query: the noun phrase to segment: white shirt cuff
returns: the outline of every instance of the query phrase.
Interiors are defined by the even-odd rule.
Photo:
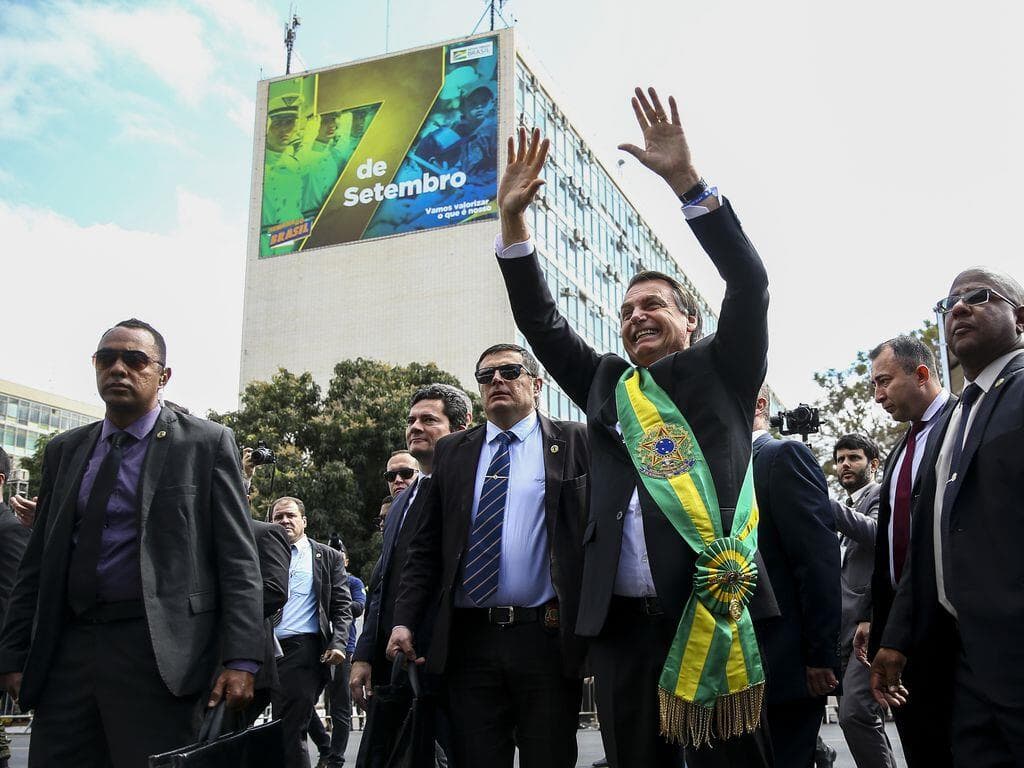
[[[511,244],[506,247],[499,232],[495,239],[495,252],[499,258],[517,258],[527,256],[533,253],[534,249],[531,239],[516,243]]]
[[[704,215],[710,212],[708,208],[702,205],[698,205],[683,206],[682,211],[686,220],[691,220]],[[712,196],[717,199],[720,207],[722,200],[721,195],[717,187],[712,187]]]

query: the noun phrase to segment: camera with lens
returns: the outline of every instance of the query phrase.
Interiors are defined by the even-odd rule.
[[[782,435],[789,435],[800,434],[806,443],[807,435],[820,431],[820,421],[819,410],[801,402],[795,409],[781,412],[769,418],[769,422],[771,427],[779,430]]]
[[[253,467],[257,466],[276,463],[276,458],[274,452],[268,447],[264,441],[259,441],[256,448],[252,451],[250,460]]]

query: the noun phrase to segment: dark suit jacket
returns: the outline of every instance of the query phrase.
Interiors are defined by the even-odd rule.
[[[319,633],[322,652],[329,649],[346,652],[349,630],[353,617],[351,595],[343,559],[338,551],[328,546],[309,539],[312,549],[314,590],[317,596]]]
[[[477,468],[486,434],[484,425],[443,437],[435,447],[434,472],[418,527],[409,546],[408,557],[401,576],[401,587],[395,609],[395,624],[407,626],[419,635],[422,621],[440,585],[438,611],[426,671],[441,673],[447,661],[448,643],[460,566],[468,542]],[[585,427],[580,423],[553,421],[539,414],[545,469],[545,515],[549,552],[537,554],[550,560],[552,582],[559,604],[561,645],[565,675],[579,676],[585,652],[583,644],[573,633],[581,586],[583,524],[586,517],[588,450]]]
[[[843,535],[840,542],[845,548],[842,557],[842,622],[840,635],[841,645],[841,661],[846,664],[852,652],[852,642],[858,623],[870,615],[872,577],[875,564],[875,545],[880,487],[878,483],[871,482],[853,507],[835,500],[831,502],[837,530]]]
[[[0,627],[2,625],[9,597],[13,587],[19,563],[26,548],[31,531],[20,524],[12,510],[0,500]]]
[[[264,637],[264,653],[261,666],[254,683],[254,688],[276,688],[279,682],[276,665],[276,646],[274,642],[272,615],[284,607],[288,596],[290,559],[291,551],[287,536],[281,526],[251,519],[252,526],[258,553],[263,589]]]
[[[964,445],[958,477],[948,483],[943,527],[948,558],[944,570],[947,592],[958,615],[957,626],[959,638],[979,685],[993,705],[1018,708],[1024,705],[1024,563],[1018,547],[1024,535],[1024,354],[1009,361],[976,409],[975,418]],[[936,450],[926,454],[919,501],[913,509],[909,572],[904,573],[880,644],[904,652],[911,661],[934,648],[948,613],[938,604],[933,541]],[[947,663],[946,669],[930,668],[935,675],[952,670],[956,651],[953,643],[942,649]],[[945,432],[948,416],[939,426]]]
[[[385,650],[394,623],[394,611],[401,573],[407,559],[409,545],[417,528],[429,489],[430,478],[420,475],[414,484],[402,491],[392,504],[385,521],[381,555],[371,577],[362,631],[357,642],[354,660],[371,663],[375,681],[386,682],[390,679],[391,662],[386,658]],[[436,608],[429,608],[421,619],[417,640],[417,651],[424,656],[428,656],[436,612]],[[406,512],[413,489],[419,486],[410,509]]]
[[[758,626],[767,676],[766,698],[769,703],[810,698],[806,680],[806,667],[830,667],[839,675],[838,649],[841,613],[840,549],[825,477],[809,449],[801,441],[777,440],[763,434],[753,443],[755,491],[759,509],[758,546],[782,616],[759,621]]]
[[[239,453],[230,430],[218,424],[163,408],[152,433],[139,484],[140,563],[145,611],[159,673],[170,691],[179,696],[195,694],[207,686],[215,668],[226,659],[263,659],[263,610],[258,559],[242,479]],[[66,583],[78,491],[88,458],[100,434],[102,421],[57,435],[46,447],[36,521],[19,573],[0,640],[0,671],[24,671],[21,699],[26,710],[36,705],[66,621]]]
[[[903,452],[906,443],[908,428],[886,459],[880,491],[875,552],[875,564],[872,580],[871,594],[872,598],[870,614],[865,614],[860,620],[872,622],[869,645],[869,658],[873,658],[879,647],[896,592],[890,580],[890,549],[888,531],[892,517],[890,499],[892,484],[897,481],[893,476],[897,457]],[[928,433],[925,445],[916,449],[925,451],[916,477],[912,486],[911,508],[912,522],[921,496],[923,478],[927,473],[927,461],[934,463],[934,458],[929,458],[940,447],[945,424],[959,399],[951,395],[945,404],[933,418],[936,422]]]
[[[604,626],[612,593],[622,541],[623,521],[634,488],[638,488],[651,572],[668,624],[675,627],[692,590],[696,556],[648,495],[615,427],[618,420],[614,387],[630,363],[615,354],[598,355],[558,311],[535,254],[523,258],[499,259],[515,320],[540,362],[572,400],[586,412],[591,455],[589,520],[584,535],[583,587],[576,631],[582,636],[597,636]],[[727,200],[721,208],[688,222],[728,285],[716,332],[686,350],[666,356],[650,367],[650,373],[687,418],[710,466],[727,531],[730,527],[735,505],[748,466],[753,407],[766,370],[768,293],[766,272],[754,248],[745,235]],[[778,615],[768,580],[761,580],[749,606],[752,617]]]

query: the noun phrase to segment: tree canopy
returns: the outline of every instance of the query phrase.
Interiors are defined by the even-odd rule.
[[[351,571],[367,579],[378,556],[381,542],[377,526],[380,504],[388,489],[381,474],[392,451],[405,447],[405,425],[411,396],[419,387],[436,382],[461,386],[456,377],[431,364],[413,363],[402,367],[362,358],[337,363],[325,393],[308,373],[295,374],[281,368],[270,381],[252,382],[243,391],[240,410],[221,414],[211,412],[208,417],[233,429],[239,446],[254,446],[261,440],[276,454],[276,465],[258,467],[254,479],[253,513],[263,519],[273,499],[287,494],[301,499],[306,507],[309,536],[326,543],[330,534],[339,534],[349,553]]]

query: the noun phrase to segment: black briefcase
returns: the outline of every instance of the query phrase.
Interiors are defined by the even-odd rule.
[[[148,758],[149,768],[281,768],[284,764],[284,753],[281,721],[275,721],[228,734],[221,735],[224,712],[224,701],[205,713],[197,743]]]
[[[391,684],[376,687],[369,701],[366,724],[362,737],[356,768],[433,768],[435,764],[435,717],[436,703],[431,695],[422,690],[417,667],[413,664],[407,664],[407,682],[400,681],[404,658],[400,653],[393,664]]]

